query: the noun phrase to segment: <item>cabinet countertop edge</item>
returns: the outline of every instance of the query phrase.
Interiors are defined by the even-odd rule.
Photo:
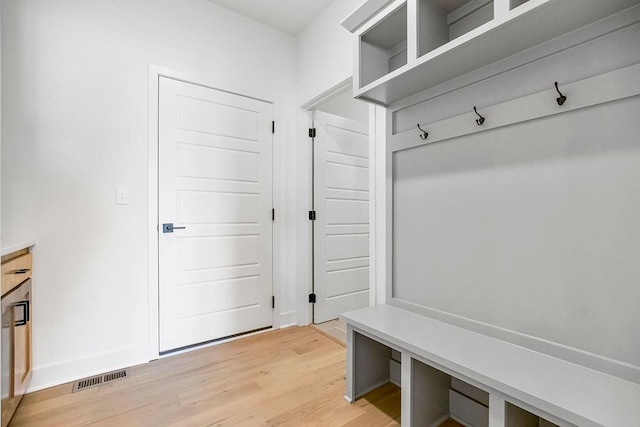
[[[3,247],[0,250],[0,256],[4,256],[21,250],[35,246],[36,242],[34,241],[27,241]]]

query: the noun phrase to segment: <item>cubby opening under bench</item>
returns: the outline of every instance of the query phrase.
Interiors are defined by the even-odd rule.
[[[346,400],[353,402],[368,392],[392,380],[395,362],[392,353],[401,353],[401,410],[402,424],[410,426],[437,426],[451,417],[465,425],[498,427],[545,426],[640,426],[640,385],[557,358],[386,304],[341,314],[341,318],[347,323],[347,347]],[[459,399],[467,399],[477,403],[464,413],[456,413]]]

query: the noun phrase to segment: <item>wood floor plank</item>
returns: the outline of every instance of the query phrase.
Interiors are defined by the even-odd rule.
[[[317,397],[311,401],[294,407],[268,420],[268,424],[282,426],[297,426],[304,425],[309,426],[313,425],[322,426],[343,425],[365,413],[363,409],[357,406],[349,405],[338,395],[333,391]]]
[[[400,410],[400,390],[393,385],[383,386],[351,405],[344,400],[346,348],[309,327],[292,327],[253,336],[132,367],[130,378],[116,381],[77,393],[71,393],[71,383],[26,395],[10,426],[229,426],[320,425],[324,426],[359,425],[398,425]]]
[[[65,396],[69,394],[71,385],[67,383],[67,384],[60,385],[43,390],[37,393],[31,393],[24,396],[21,402],[21,407],[25,407],[34,404],[46,401],[61,396]]]
[[[122,426],[138,426],[142,427],[147,426],[152,427],[165,424],[173,420],[181,420],[180,405],[176,397],[153,401],[147,405],[135,407],[134,409],[124,412],[118,412],[111,416],[105,418],[104,413],[93,413],[91,425],[103,427]]]

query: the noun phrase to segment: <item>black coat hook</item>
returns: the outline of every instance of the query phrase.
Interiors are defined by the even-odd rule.
[[[476,119],[476,122],[478,126],[480,126],[485,122],[485,118],[478,113],[476,108],[474,105],[474,109],[475,113],[479,116],[479,119]]]
[[[417,125],[418,129],[423,133],[420,136],[420,137],[422,140],[426,140],[428,137],[428,132],[427,132],[421,128],[419,124]]]
[[[567,99],[567,97],[563,95],[560,91],[558,87],[558,82],[555,82],[555,87],[559,95],[560,95],[556,100],[558,104],[558,105],[562,106],[565,102]]]

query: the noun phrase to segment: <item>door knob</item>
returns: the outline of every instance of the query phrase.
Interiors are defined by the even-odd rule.
[[[162,229],[164,234],[165,233],[173,233],[174,230],[183,229],[187,228],[185,227],[176,227],[172,224],[174,223],[164,223]]]

